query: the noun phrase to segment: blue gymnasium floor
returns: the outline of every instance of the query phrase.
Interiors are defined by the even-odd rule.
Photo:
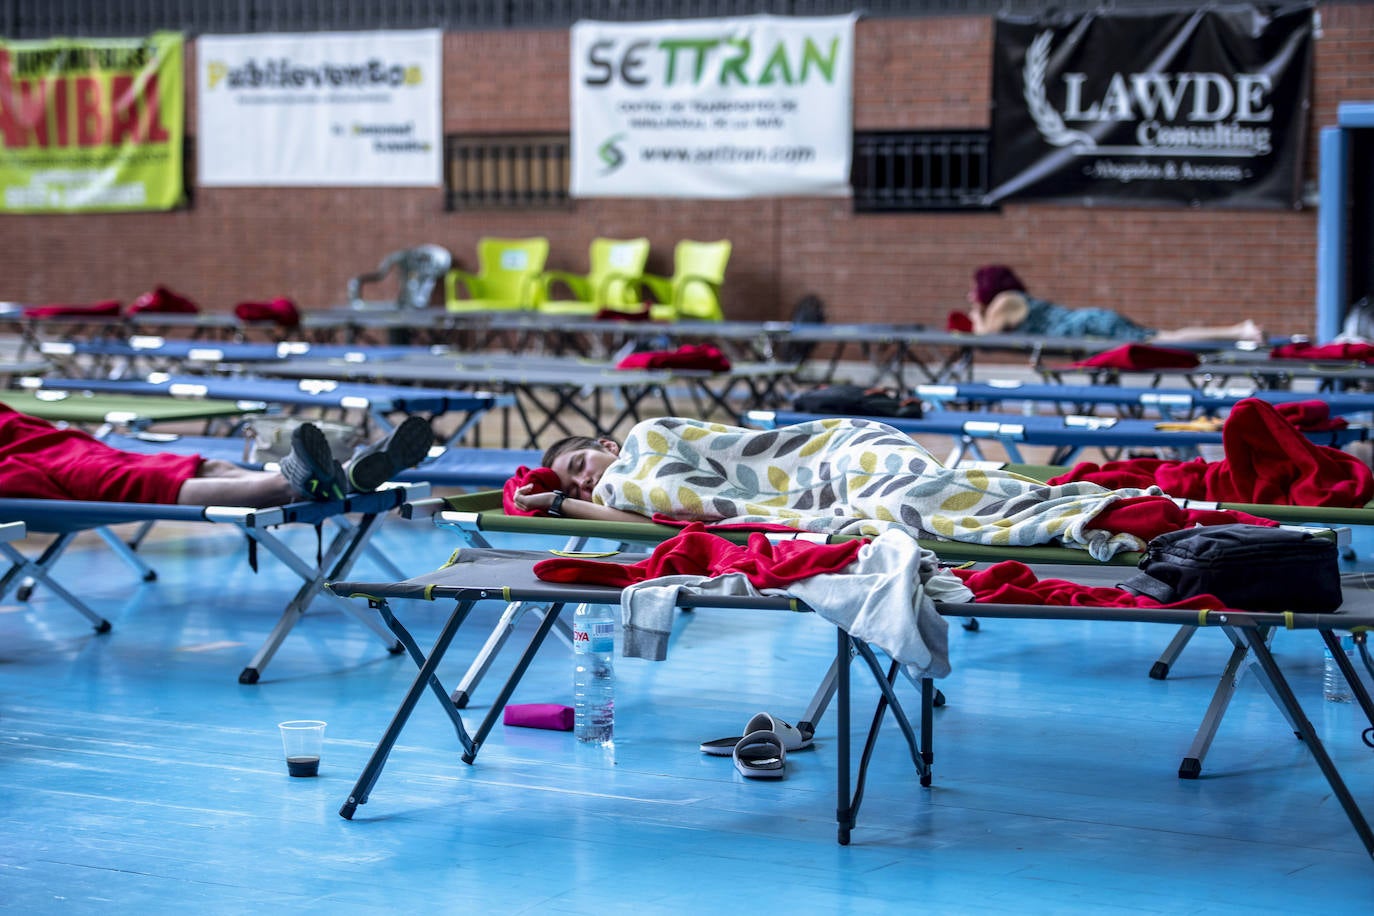
[[[237,673],[276,620],[282,592],[295,584],[271,557],[252,575],[237,535],[167,526],[144,549],[161,579],[144,585],[97,541],[68,555],[59,568],[114,620],[114,632],[97,637],[77,615],[44,594],[0,609],[0,902],[22,912],[353,912],[614,913],[618,912],[1245,913],[1366,913],[1374,899],[1374,868],[1305,749],[1252,678],[1245,679],[1197,782],[1174,776],[1226,656],[1220,633],[1201,633],[1163,683],[1145,674],[1172,633],[1156,625],[988,621],[977,634],[951,629],[953,675],[940,683],[950,702],[936,713],[934,786],[921,788],[893,728],[880,740],[852,846],[834,841],[834,709],[822,720],[815,749],[790,755],[784,781],[745,781],[727,759],[701,756],[697,742],[733,733],[760,709],[795,718],[830,659],[834,630],[813,616],[706,610],[680,617],[666,663],[618,659],[618,737],[613,753],[577,747],[570,734],[498,727],[472,767],[460,762],[450,724],[427,694],[367,803],[350,823],[336,814],[415,670],[344,613],[325,607],[306,616],[255,687],[237,684]],[[1374,813],[1374,751],[1360,743],[1355,707],[1320,702],[1321,653],[1314,638],[1279,633],[1276,648],[1356,796]],[[320,779],[286,776],[275,723],[295,717],[329,721]],[[439,565],[456,543],[450,533],[392,519],[376,541],[416,573]],[[531,667],[515,702],[569,702],[569,652],[552,641]],[[496,604],[480,607],[455,644],[442,674],[451,688],[500,610]],[[402,608],[423,646],[452,605]],[[490,678],[475,694],[471,715],[483,713],[497,686]]]

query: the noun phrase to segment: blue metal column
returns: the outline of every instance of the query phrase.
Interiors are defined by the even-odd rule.
[[[1319,147],[1319,207],[1317,231],[1317,287],[1315,343],[1328,343],[1339,334],[1347,303],[1346,255],[1349,140],[1344,129],[1336,127],[1321,130]]]

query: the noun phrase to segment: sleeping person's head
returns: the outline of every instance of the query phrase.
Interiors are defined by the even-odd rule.
[[[541,460],[542,466],[552,469],[558,476],[561,490],[569,497],[588,501],[592,500],[592,492],[607,468],[617,460],[620,450],[619,444],[608,438],[593,438],[585,436],[571,436],[554,443],[544,453]]]
[[[982,306],[988,306],[996,296],[1006,291],[1025,292],[1026,288],[1015,272],[1008,265],[990,264],[979,267],[974,273],[968,297],[970,302]]]

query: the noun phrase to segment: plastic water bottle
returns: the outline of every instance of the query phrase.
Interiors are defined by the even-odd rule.
[[[1352,690],[1342,674],[1338,665],[1329,648],[1324,648],[1324,666],[1323,687],[1325,700],[1332,702],[1351,702],[1353,698]],[[1346,634],[1339,637],[1339,644],[1347,659],[1353,661],[1353,636]]]
[[[574,734],[579,741],[592,744],[609,745],[613,739],[614,707],[614,674],[613,665],[615,618],[614,609],[607,605],[579,605],[575,611],[573,625],[574,657],[574,707],[575,711]]]

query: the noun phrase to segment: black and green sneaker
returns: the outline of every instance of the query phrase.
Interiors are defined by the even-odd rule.
[[[292,449],[279,463],[281,472],[291,486],[305,498],[317,501],[339,500],[345,497],[345,476],[342,468],[333,456],[329,443],[322,431],[312,423],[304,423],[292,432]]]
[[[364,492],[375,490],[400,472],[418,464],[426,457],[434,439],[429,422],[419,416],[410,416],[381,441],[364,449],[349,462],[346,469],[347,484],[353,491]]]

